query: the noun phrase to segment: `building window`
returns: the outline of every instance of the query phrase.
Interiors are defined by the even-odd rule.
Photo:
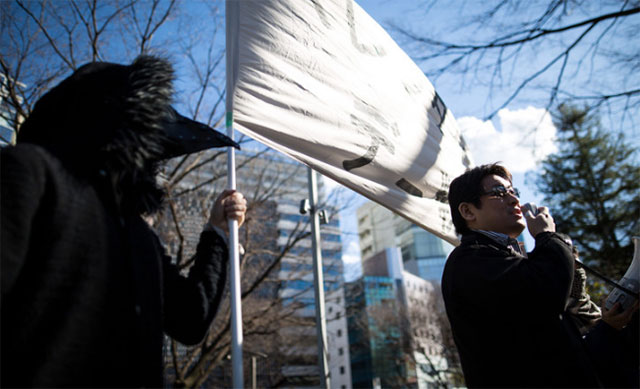
[[[340,366],[340,373],[342,376],[345,372],[345,370],[344,366]]]
[[[342,347],[338,349],[338,353],[339,355],[343,355],[344,354],[344,350]]]
[[[340,337],[342,336],[342,331],[343,330],[339,329],[337,331],[337,336]]]

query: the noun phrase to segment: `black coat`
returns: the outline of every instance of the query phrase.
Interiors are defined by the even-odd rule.
[[[203,338],[216,312],[226,281],[227,249],[223,239],[214,232],[203,232],[197,250],[195,264],[190,270],[188,278],[181,276],[164,252],[159,240],[138,214],[119,213],[100,175],[80,175],[44,148],[26,143],[0,150],[1,284],[2,291],[1,310],[1,386],[69,387],[162,386],[162,362],[163,331],[184,344],[195,344]]]
[[[445,266],[442,281],[442,291],[455,342],[459,352],[466,383],[470,387],[595,387],[600,384],[595,376],[578,332],[564,312],[573,277],[573,258],[569,247],[556,233],[541,233],[537,236],[535,249],[526,258],[480,233],[472,232],[463,236],[461,244],[450,255]]]

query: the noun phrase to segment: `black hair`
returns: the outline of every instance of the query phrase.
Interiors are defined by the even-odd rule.
[[[479,209],[481,205],[480,198],[484,190],[482,186],[482,181],[486,176],[495,175],[501,177],[511,182],[512,180],[512,175],[506,168],[496,163],[491,164],[487,164],[476,167],[467,171],[452,181],[449,188],[448,199],[453,223],[458,234],[464,235],[470,231],[465,220],[460,213],[458,209],[459,205],[464,202],[470,203]]]

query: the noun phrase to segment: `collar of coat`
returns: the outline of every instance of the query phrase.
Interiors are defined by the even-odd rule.
[[[512,238],[507,235],[498,232],[481,230],[471,230],[473,231],[487,237],[513,253],[520,255],[525,255],[521,248],[519,243],[516,239]]]

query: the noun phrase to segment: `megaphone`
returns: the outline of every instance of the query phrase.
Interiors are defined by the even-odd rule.
[[[634,244],[634,255],[631,264],[625,274],[619,282],[620,285],[636,294],[632,295],[624,291],[616,287],[608,297],[605,303],[605,308],[609,310],[618,302],[620,302],[622,309],[625,310],[634,303],[640,290],[640,237],[631,237]]]
[[[530,202],[525,204],[524,204],[521,209],[526,213],[526,211],[531,211],[533,216],[536,216],[538,213],[538,209],[535,203]]]

